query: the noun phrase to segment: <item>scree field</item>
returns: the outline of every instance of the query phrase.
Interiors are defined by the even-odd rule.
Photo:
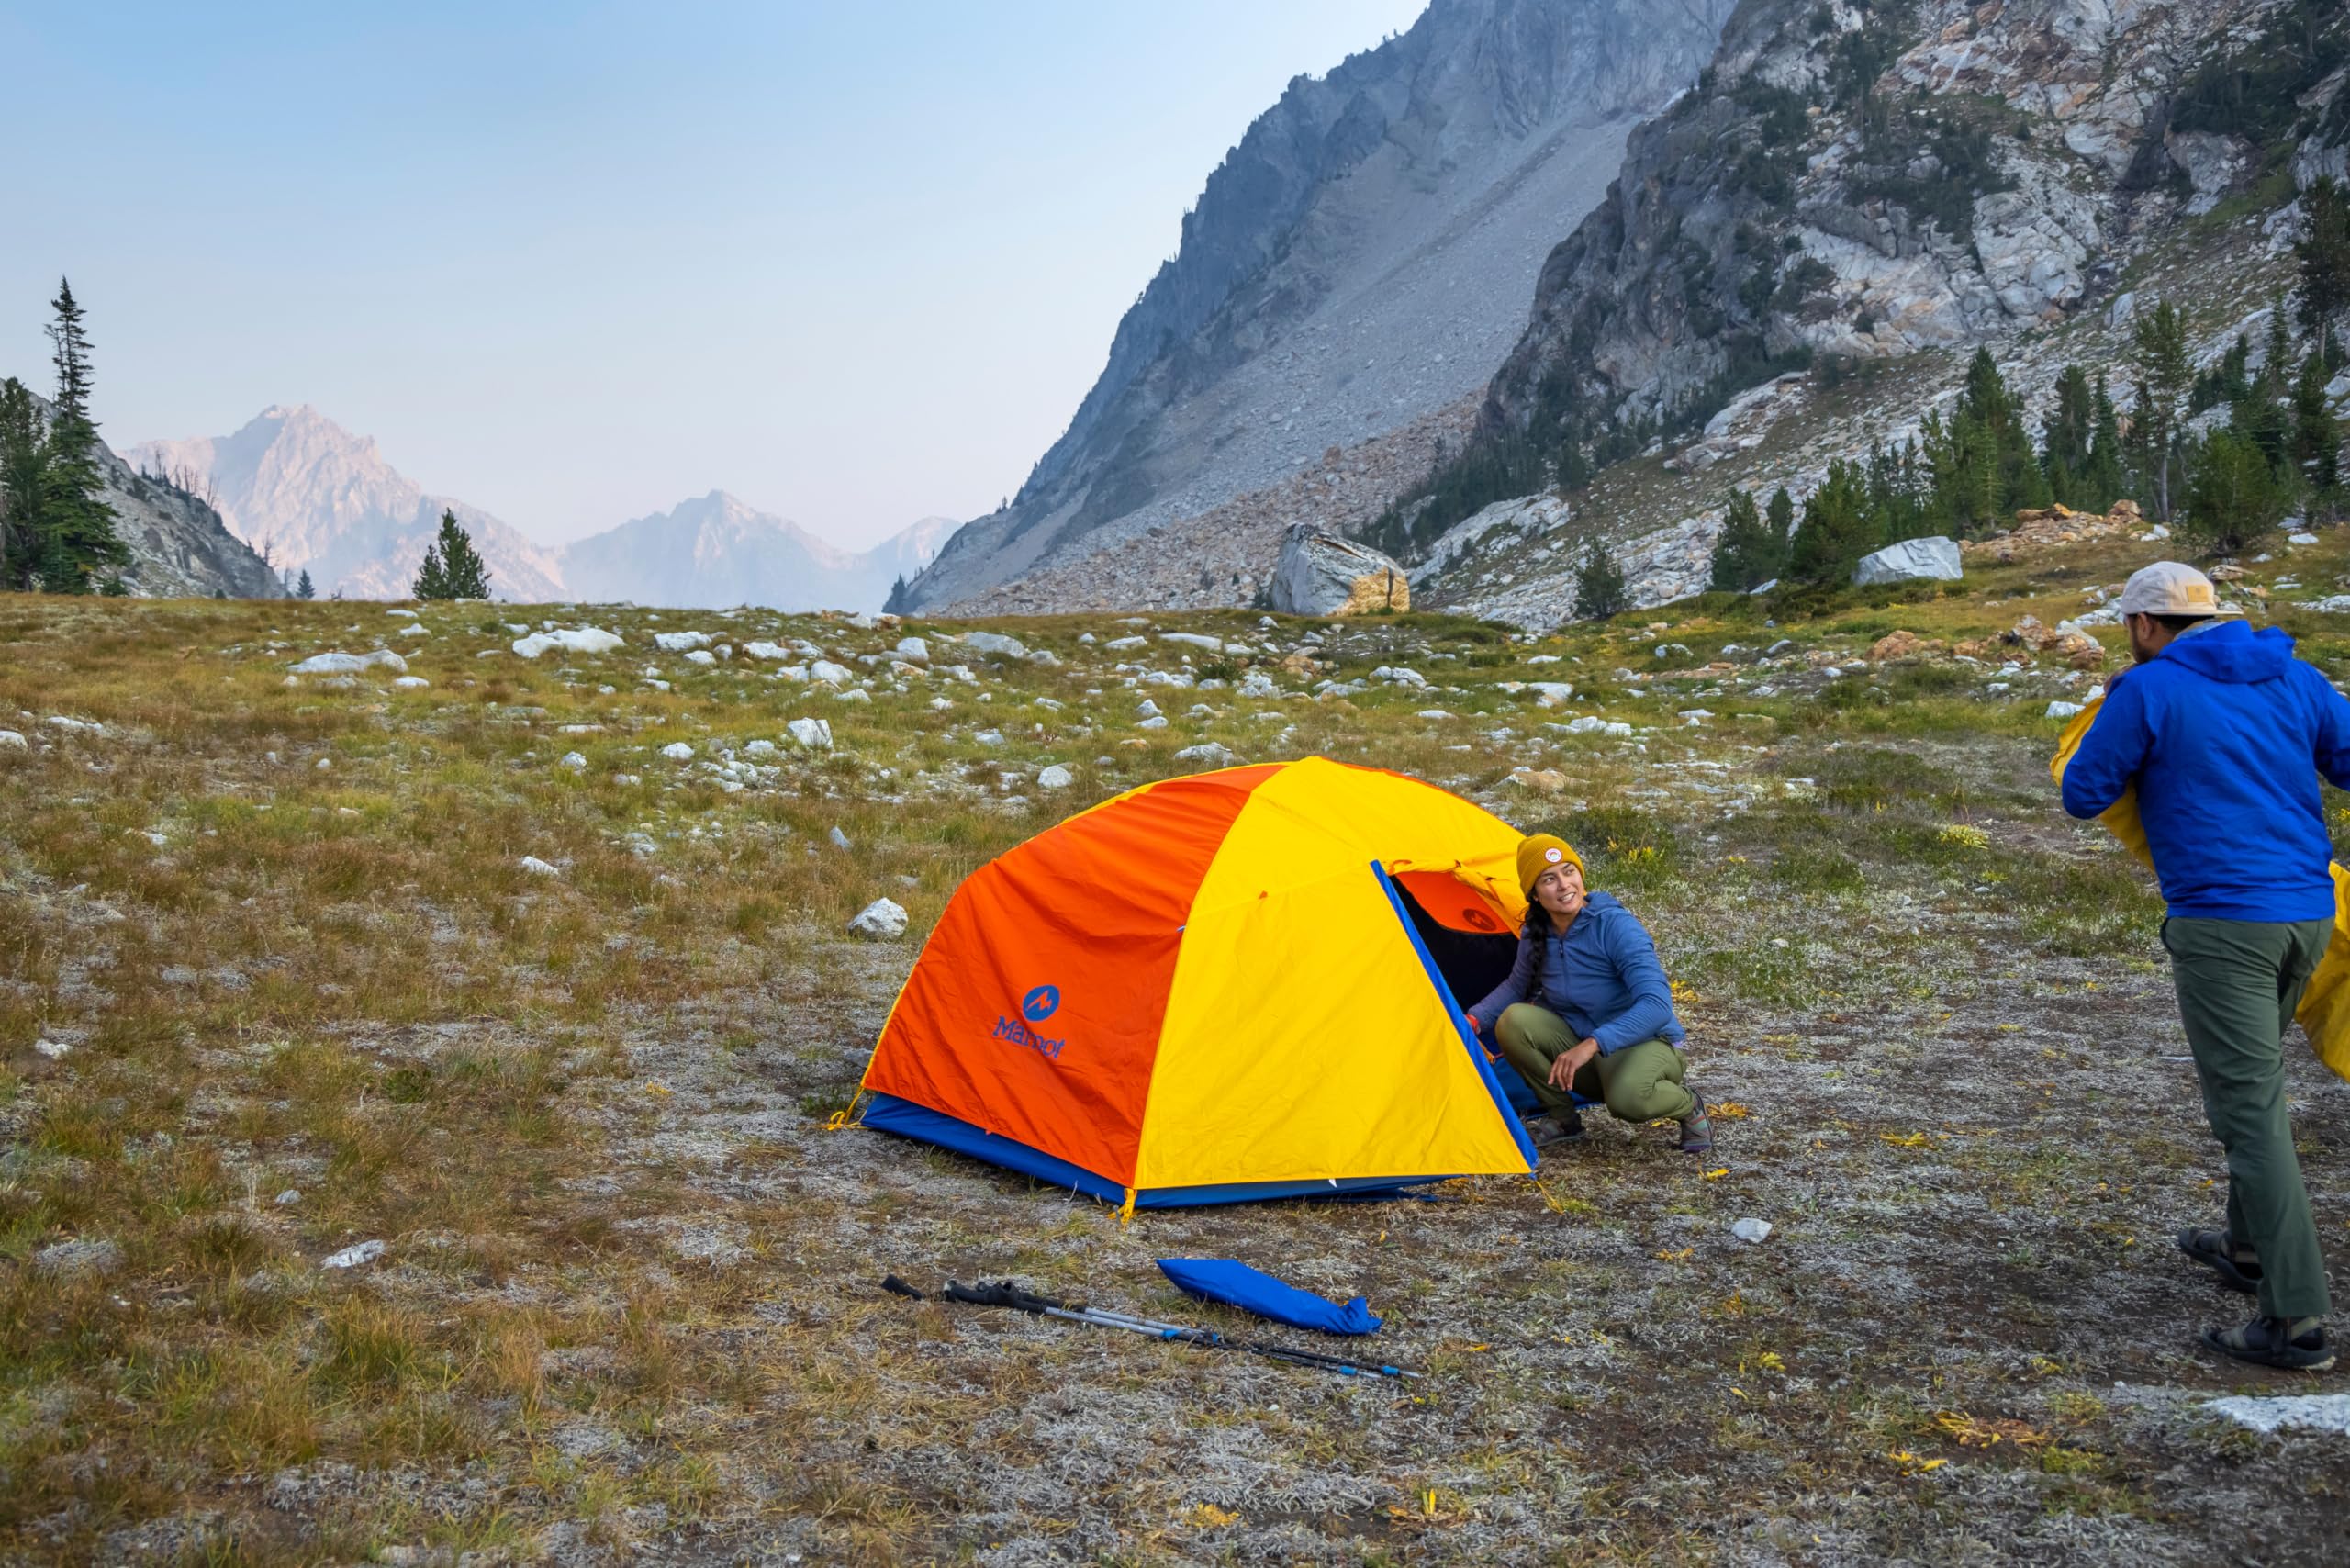
[[[2172,1249],[2177,1226],[2220,1222],[2221,1170],[2174,1014],[2151,879],[2054,800],[2051,701],[2079,701],[2126,656],[2119,627],[2093,623],[2108,661],[2033,634],[2088,610],[2160,545],[2109,538],[1797,612],[1718,597],[1541,638],[1432,615],[1317,623],[1239,613],[1028,621],[972,626],[599,608],[1,599],[0,754],[0,1558],[99,1562],[1166,1562],[2340,1563],[2350,1534],[2350,1436],[2245,1428],[2214,1399],[2341,1391],[2206,1358],[2195,1331],[2246,1315]],[[1691,1078],[1718,1107],[1714,1157],[1679,1156],[1670,1130],[1607,1121],[1527,1178],[1449,1182],[1423,1201],[1117,1213],[959,1157],[827,1122],[846,1105],[894,994],[957,883],[993,855],[1112,793],[1208,766],[1316,755],[1409,771],[1571,841],[1657,935],[1691,1033]],[[1386,1316],[1376,1350],[1424,1382],[1355,1381],[1105,1330],[884,1295],[878,1281],[1002,1278],[1098,1305],[1239,1331],[1242,1318],[1177,1296],[1154,1257],[1238,1256]],[[2293,1036],[2287,1049],[2301,1153],[2336,1273],[2350,1260],[2350,1093]],[[2350,672],[2350,622],[2297,602],[2339,590],[2350,534],[2331,532],[2231,585],[2333,675]],[[1327,1012],[1331,1071],[1365,1020],[1303,976],[1296,1005]],[[544,625],[614,633],[617,649],[512,651]],[[848,921],[882,896],[911,915],[901,939],[856,938]],[[315,654],[397,652],[353,675],[290,672]]]

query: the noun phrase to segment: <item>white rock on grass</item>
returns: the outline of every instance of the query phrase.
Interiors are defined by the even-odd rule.
[[[1863,587],[1914,580],[1959,580],[1964,577],[1960,553],[1956,542],[1947,537],[1937,536],[1904,541],[1863,556],[1855,567],[1851,579],[1853,585]]]
[[[559,868],[534,856],[522,856],[518,862],[520,868],[532,875],[553,877],[560,875]]]
[[[1147,730],[1156,730],[1167,728],[1169,721],[1162,715],[1142,719],[1136,727]]]
[[[981,631],[964,633],[960,641],[963,647],[977,653],[1010,658],[1026,657],[1029,650],[1018,639],[1003,634]]]
[[[910,636],[900,640],[892,650],[894,657],[908,663],[921,665],[927,664],[930,658],[928,644],[924,638]]]
[[[37,1053],[46,1058],[53,1060],[61,1058],[69,1054],[73,1047],[69,1044],[42,1038],[36,1040],[34,1047]]]
[[[2053,719],[2063,719],[2074,717],[2083,711],[2083,704],[2061,700],[2050,701],[2045,711],[2045,716]]]
[[[834,825],[829,829],[828,837],[833,846],[840,851],[853,851],[853,843],[838,825]]]
[[[1212,741],[1179,749],[1175,755],[1176,760],[1196,764],[1207,768],[1220,768],[1232,766],[1237,759],[1234,753],[1220,743]]]
[[[419,612],[413,610],[402,608],[396,608],[386,610],[387,616],[405,619],[412,622],[418,619]]]
[[[1264,672],[1252,670],[1244,678],[1237,690],[1237,696],[1248,699],[1272,699],[1280,696],[1280,687]]]
[[[588,766],[588,760],[582,753],[575,751],[565,754],[560,760],[560,766],[575,771],[584,770]]]
[[[273,1200],[274,1206],[290,1207],[299,1203],[301,1194],[298,1189],[289,1188],[280,1192]]]
[[[67,1239],[39,1249],[31,1259],[37,1272],[54,1278],[73,1278],[91,1275],[104,1276],[112,1272],[121,1264],[120,1248],[109,1238]]]
[[[1557,682],[1528,682],[1526,689],[1536,694],[1538,706],[1555,709],[1572,698],[1573,689],[1570,683]]]
[[[614,633],[591,625],[578,628],[551,630],[519,638],[511,644],[512,653],[532,660],[553,649],[584,655],[599,655],[625,646],[624,639]]]
[[[2288,543],[2297,545],[2311,545],[2319,543],[2318,535],[2307,532],[2297,532],[2288,535]]]
[[[1102,645],[1106,649],[1115,651],[1126,651],[1146,646],[1147,639],[1138,635],[1129,635],[1114,639]]]
[[[1035,778],[1035,784],[1038,789],[1055,790],[1070,788],[1074,783],[1073,776],[1066,766],[1055,764],[1046,767],[1040,770]]]
[[[11,730],[0,730],[0,749],[29,750],[29,745],[22,733]]]
[[[289,666],[294,674],[358,674],[374,667],[384,667],[405,673],[408,667],[405,659],[395,652],[378,649],[364,655],[355,655],[334,651],[313,655]]]
[[[688,761],[694,756],[694,748],[689,744],[682,742],[674,742],[661,748],[661,756],[675,761]]]
[[[1423,689],[1428,684],[1425,677],[1416,670],[1405,666],[1382,666],[1371,671],[1371,679]]]
[[[821,718],[799,718],[789,722],[786,727],[790,739],[801,747],[811,749],[831,749],[834,744],[833,733],[828,720]]]
[[[1738,1220],[1730,1228],[1733,1235],[1741,1240],[1758,1244],[1766,1239],[1775,1228],[1770,1222],[1759,1218],[1748,1217]]]
[[[683,653],[709,647],[712,640],[708,634],[700,632],[688,631],[684,632],[667,632],[656,633],[654,639],[656,646],[664,652]]]
[[[875,940],[896,940],[905,934],[908,924],[908,913],[892,900],[883,897],[873,902],[849,922],[847,928],[854,935]]]
[[[852,687],[835,693],[835,700],[852,702],[869,703],[872,700],[869,692],[861,688]]]
[[[852,685],[853,673],[841,665],[824,660],[815,660],[809,666],[809,678],[817,683],[843,687]]]
[[[340,1250],[321,1260],[319,1267],[329,1270],[346,1270],[364,1265],[382,1256],[386,1249],[386,1243],[378,1239],[370,1239]]]
[[[705,666],[714,666],[717,656],[707,649],[697,649],[687,653],[685,656],[688,662]]]
[[[2257,1432],[2273,1433],[2283,1428],[2350,1435],[2350,1394],[2323,1394],[2273,1396],[2230,1396],[2210,1401],[2204,1408]]]
[[[1212,653],[1221,653],[1225,651],[1225,644],[1219,638],[1201,633],[1179,632],[1158,634],[1158,641],[1181,644],[1203,649]]]
[[[772,642],[765,641],[755,641],[744,644],[742,651],[752,658],[775,662],[787,662],[793,656],[789,651]]]

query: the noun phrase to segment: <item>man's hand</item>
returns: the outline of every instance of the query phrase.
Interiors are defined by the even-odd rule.
[[[1548,1081],[1550,1087],[1562,1092],[1570,1092],[1574,1077],[1583,1066],[1594,1060],[1600,1052],[1595,1038],[1585,1038],[1580,1044],[1554,1058]]]
[[[1483,1026],[1475,1015],[1464,1013],[1464,1016],[1473,1035],[1482,1037]]]

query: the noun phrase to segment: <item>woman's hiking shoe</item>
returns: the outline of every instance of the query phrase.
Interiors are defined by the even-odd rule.
[[[2245,1362],[2283,1369],[2322,1372],[2332,1369],[2336,1357],[2322,1318],[2309,1317],[2291,1321],[2258,1316],[2238,1328],[2207,1328],[2202,1337],[2204,1344]]]
[[[1680,1151],[1689,1155],[1710,1153],[1714,1146],[1710,1121],[1701,1096],[1693,1092],[1694,1106],[1690,1114],[1681,1119]]]
[[[1563,1113],[1554,1113],[1537,1121],[1529,1130],[1531,1139],[1537,1147],[1579,1141],[1585,1137],[1585,1128],[1578,1111],[1571,1108]]]
[[[2256,1255],[2249,1249],[2236,1247],[2225,1230],[2185,1229],[2177,1234],[2177,1246],[2186,1255],[2213,1269],[2223,1285],[2248,1294],[2256,1294],[2261,1273]]]

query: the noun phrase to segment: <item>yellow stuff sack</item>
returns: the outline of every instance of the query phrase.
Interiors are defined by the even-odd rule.
[[[2350,873],[2338,862],[2331,865],[2336,897],[2333,936],[2303,996],[2296,1014],[2321,1061],[2338,1076],[2350,1081]],[[2098,819],[2143,865],[2154,869],[2132,785]],[[2065,727],[2050,767],[2060,787],[2065,771],[2102,705],[2100,700],[2088,703]]]

